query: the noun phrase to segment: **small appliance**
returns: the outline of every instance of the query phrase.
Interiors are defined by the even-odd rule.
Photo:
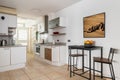
[[[5,39],[1,40],[1,46],[6,46],[7,44],[7,40],[3,40]]]

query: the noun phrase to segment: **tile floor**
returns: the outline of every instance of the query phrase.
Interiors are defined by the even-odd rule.
[[[27,63],[25,68],[14,70],[4,72],[0,72],[0,80],[87,80],[79,76],[76,76],[78,75],[72,77],[71,79],[69,76],[69,70],[68,72],[66,64],[65,66],[63,66],[59,67],[50,65],[38,59],[31,57],[30,57],[27,59]],[[96,80],[107,80],[109,79],[104,79],[96,78]]]

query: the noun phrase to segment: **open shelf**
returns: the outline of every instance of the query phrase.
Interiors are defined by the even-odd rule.
[[[16,29],[16,27],[8,27],[8,29]]]
[[[49,33],[46,31],[44,32],[39,33],[41,34]]]
[[[65,28],[67,27],[61,26],[55,26],[57,27],[49,28],[50,29],[58,29]]]
[[[12,37],[14,35],[0,35],[0,37]]]
[[[66,35],[66,33],[61,33],[57,34],[51,34],[51,36],[57,36]]]

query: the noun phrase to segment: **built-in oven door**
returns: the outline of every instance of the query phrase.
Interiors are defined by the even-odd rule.
[[[39,54],[40,56],[40,45],[36,44],[36,54]]]

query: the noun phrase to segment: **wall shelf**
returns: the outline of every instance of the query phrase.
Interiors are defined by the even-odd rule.
[[[66,35],[66,33],[61,33],[57,34],[51,34],[51,36],[57,36]]]
[[[0,37],[12,37],[14,35],[0,35]]]
[[[45,32],[41,32],[40,34],[47,34],[48,32],[46,30]]]
[[[50,29],[58,29],[65,28],[67,27],[59,26],[55,26],[57,27],[49,28]]]

